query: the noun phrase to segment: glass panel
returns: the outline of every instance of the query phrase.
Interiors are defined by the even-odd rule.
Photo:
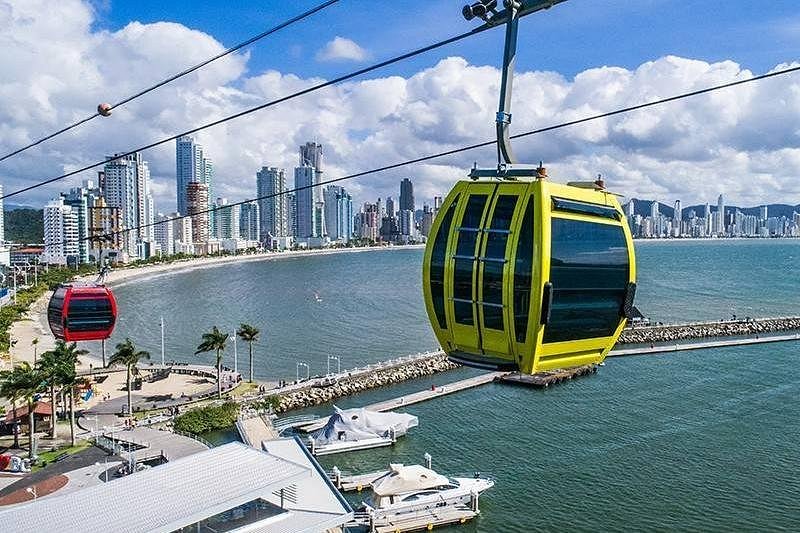
[[[488,195],[484,194],[469,195],[459,229],[456,255],[461,256],[476,257],[476,244],[479,232],[474,230],[481,228],[481,222]],[[473,277],[476,261],[472,259],[456,259],[454,270],[454,289],[453,294],[454,298],[472,302],[476,299],[473,294]],[[457,323],[467,325],[474,325],[472,304],[463,302],[454,302],[455,319]]]
[[[90,331],[100,329],[108,329],[113,323],[113,318],[110,300],[103,298],[74,298],[70,300],[67,315],[67,329],[74,331]]]
[[[503,308],[495,306],[503,304],[503,284],[505,263],[498,261],[485,261],[483,266],[482,295],[482,303],[494,305],[483,305],[484,326],[489,329],[504,330]],[[500,195],[496,202],[489,228],[494,231],[488,231],[485,258],[490,259],[504,259],[506,255],[506,248],[509,235],[507,231],[510,227],[518,196],[514,195]]]
[[[524,343],[527,335],[532,277],[533,273],[533,252],[534,238],[533,231],[534,227],[533,216],[533,197],[531,197],[527,206],[520,231],[519,240],[516,253],[514,272],[514,315],[516,338],[517,342]]]
[[[621,219],[620,213],[616,209],[607,206],[557,198],[553,198],[553,205],[555,210],[602,217],[617,220]]]
[[[628,252],[622,226],[553,218],[552,224],[551,274],[550,279],[553,285],[553,304],[550,324],[545,328],[544,342],[555,342],[608,336],[612,334],[621,321],[621,311],[629,276]]]
[[[450,205],[445,213],[436,236],[431,256],[430,275],[430,286],[434,311],[441,329],[447,329],[447,324],[444,301],[444,277],[446,250],[454,213],[458,202],[458,195]]]

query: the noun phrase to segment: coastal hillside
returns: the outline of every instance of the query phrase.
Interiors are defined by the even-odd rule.
[[[5,233],[5,240],[25,244],[37,244],[43,242],[43,210],[27,207],[4,211]]]

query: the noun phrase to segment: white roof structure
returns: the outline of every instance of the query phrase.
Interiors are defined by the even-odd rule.
[[[215,524],[224,522],[228,531],[277,532],[323,531],[345,523],[352,518],[352,510],[298,439],[286,439],[270,443],[271,450],[265,453],[240,443],[230,443],[125,477],[60,496],[56,494],[0,511],[0,529],[20,533],[110,531],[121,533],[170,532],[199,523],[192,531],[211,531]],[[247,514],[252,508],[254,517]]]

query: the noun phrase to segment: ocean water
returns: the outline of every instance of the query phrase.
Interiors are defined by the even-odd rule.
[[[476,471],[495,477],[497,485],[482,498],[480,519],[453,531],[525,531],[548,530],[593,531],[669,530],[716,531],[800,530],[800,404],[799,343],[783,343],[608,360],[598,374],[543,391],[493,384],[407,408],[421,423],[392,448],[322,458],[325,467],[339,466],[344,472],[384,468],[388,462],[419,463],[425,451],[433,455],[434,467],[444,473],[470,475]],[[120,286],[116,291],[122,316],[115,338],[129,336],[155,356],[160,355],[159,315],[167,320],[167,359],[210,362],[210,355],[191,355],[204,330],[215,324],[229,329],[244,320],[267,332],[255,353],[257,376],[263,379],[294,378],[297,360],[309,363],[312,375],[325,373],[327,353],[340,355],[343,368],[436,347],[421,299],[421,250],[394,250],[286,259],[237,265],[166,276]],[[729,241],[637,242],[638,274],[637,306],[651,319],[666,322],[728,318],[731,314],[757,316],[800,314],[800,241]],[[340,400],[341,407],[360,405],[465,377],[475,371],[464,369]],[[240,370],[246,369],[246,348],[239,344]],[[318,407],[308,412],[326,413],[331,407]],[[232,433],[222,433],[218,440],[231,439]]]

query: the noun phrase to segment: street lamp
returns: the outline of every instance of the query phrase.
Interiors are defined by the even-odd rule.
[[[337,363],[337,374],[340,374],[341,372],[340,364],[340,360],[339,356],[333,355],[328,355],[327,360],[327,372],[326,376],[331,374],[330,370],[330,366],[331,360],[335,360]]]
[[[310,370],[308,364],[304,362],[297,362],[296,365],[296,382],[300,383],[300,375],[299,373],[300,367],[305,367],[307,376],[306,379],[307,381],[310,377]]]

